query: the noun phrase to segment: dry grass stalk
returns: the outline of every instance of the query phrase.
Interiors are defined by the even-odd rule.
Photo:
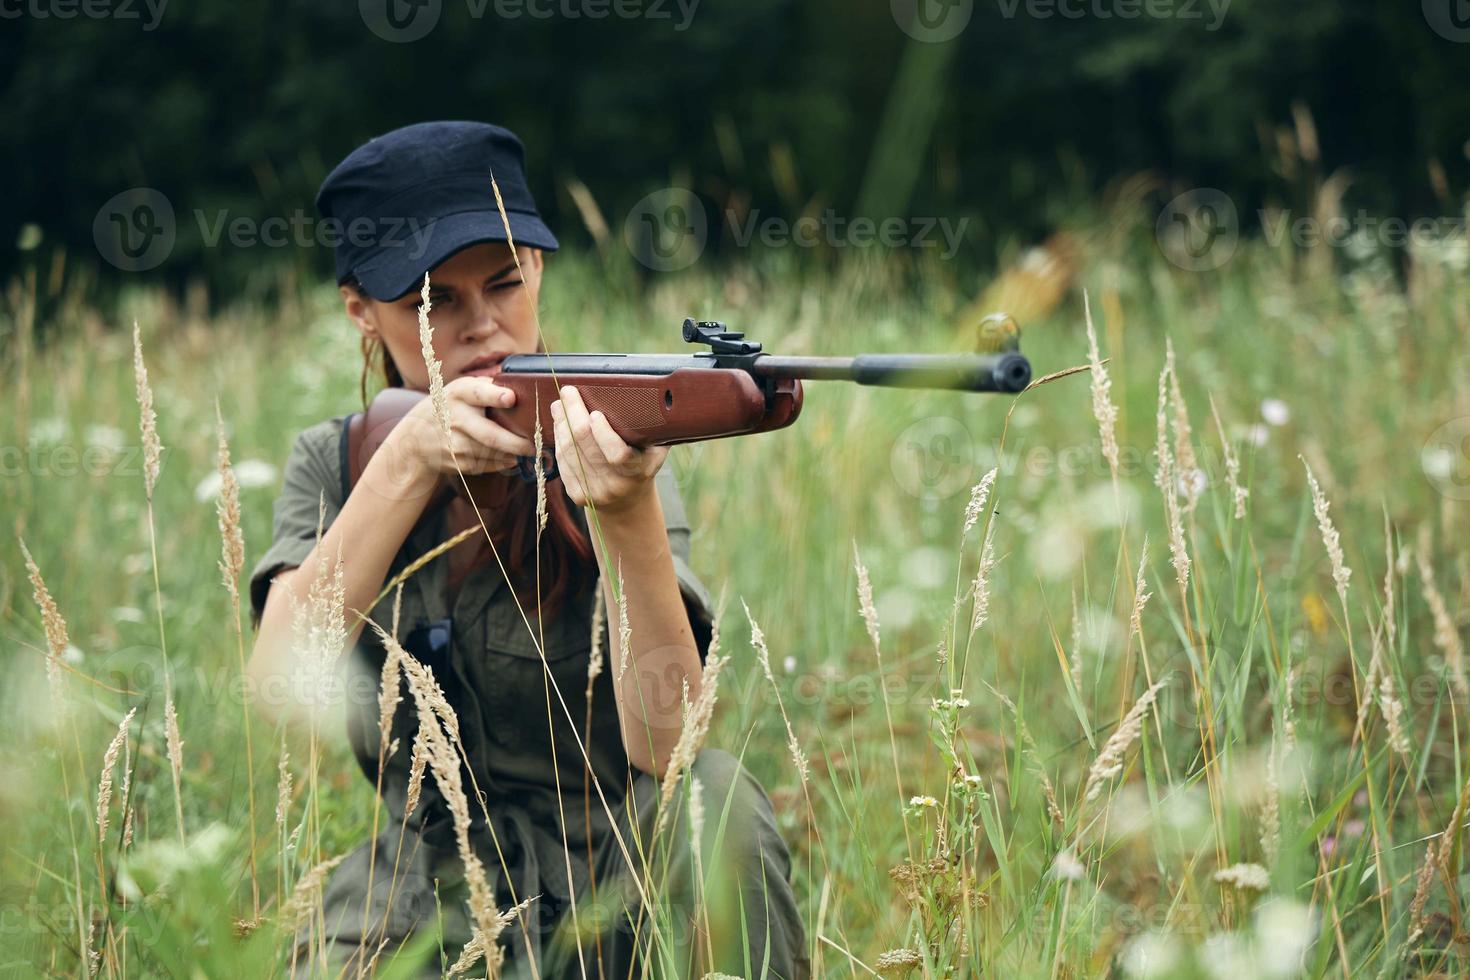
[[[1160,680],[1139,697],[1100,752],[1089,771],[1084,792],[1085,801],[1091,802],[1101,793],[1104,783],[1122,771],[1124,755],[1141,733],[1144,716],[1167,680]]]
[[[162,447],[156,430],[156,415],[153,405],[153,396],[143,357],[140,329],[135,319],[133,335],[134,349],[134,368],[136,395],[140,411],[140,429],[144,460],[145,494],[151,500],[160,470]]]
[[[483,532],[479,525],[474,525],[459,532],[443,542],[435,546],[417,558],[384,585],[382,589],[369,605],[369,609],[375,608],[389,593],[399,588],[416,573],[436,558],[462,543],[472,536]],[[396,623],[393,631],[397,635]]]
[[[618,614],[619,654],[619,666],[617,680],[621,685],[630,660],[631,630],[627,610],[627,599],[622,568],[621,556],[619,556],[617,567],[618,596],[617,594]]]
[[[238,480],[233,469],[222,417],[217,403],[217,470],[221,480],[217,509],[218,523],[222,544],[222,555],[219,567],[238,620],[240,602],[238,583],[244,564],[244,543],[242,530]]]
[[[1084,615],[1078,606],[1077,592],[1074,585],[1072,593],[1071,654],[1069,660],[1069,670],[1076,688],[1080,691],[1082,683],[1082,675],[1083,669],[1082,654],[1084,642]]]
[[[600,576],[594,587],[594,606],[591,630],[591,647],[588,670],[588,685],[587,694],[590,701],[593,682],[600,676],[604,668],[604,652],[602,638],[606,617],[606,605]]]
[[[319,863],[313,867],[298,881],[286,903],[282,907],[279,918],[285,931],[294,932],[302,927],[314,914],[320,902],[321,892],[328,874],[348,856],[344,854]]]
[[[1435,865],[1435,845],[1431,842],[1426,849],[1425,856],[1416,878],[1416,886],[1409,910],[1410,924],[1408,943],[1415,943],[1424,933],[1424,910],[1432,883]]]
[[[962,533],[962,541],[974,527],[983,512],[998,472],[998,467],[990,469],[972,489],[971,495],[965,511],[965,515]]]
[[[1135,584],[1135,599],[1130,617],[1129,643],[1135,638],[1141,636],[1141,619],[1147,603],[1152,596],[1146,589],[1146,582],[1144,574],[1145,563],[1148,547],[1148,539],[1146,535],[1143,540]]]
[[[1392,529],[1386,511],[1384,517],[1386,556],[1386,564],[1383,587],[1384,593],[1383,622],[1389,648],[1393,648],[1396,641],[1396,625],[1395,591],[1393,587],[1393,577],[1395,570],[1394,542]]]
[[[1314,512],[1322,539],[1330,560],[1335,589],[1346,614],[1346,597],[1351,571],[1346,565],[1339,534],[1332,521],[1329,512],[1330,506],[1310,466],[1302,456],[1302,460],[1306,470],[1312,495]]]
[[[59,710],[63,706],[60,671],[60,665],[69,644],[67,625],[42,577],[37,564],[22,538],[19,542],[33,591],[33,599],[41,613],[43,629],[47,644],[46,673],[54,707]]]
[[[1407,763],[1411,750],[1411,744],[1404,726],[1403,716],[1404,706],[1398,697],[1391,672],[1385,670],[1381,678],[1379,691],[1380,709],[1389,733],[1389,744]]]
[[[501,916],[484,867],[471,841],[469,802],[463,787],[460,757],[454,746],[461,744],[457,717],[429,668],[403,649],[396,639],[369,621],[387,649],[395,651],[417,709],[423,757],[450,814],[469,891],[469,910],[478,932],[482,934],[488,977],[498,977],[505,953],[498,945],[499,936],[512,916]]]
[[[379,701],[380,760],[388,757],[388,748],[394,719],[398,705],[401,701],[400,661],[396,650],[391,648],[386,652],[380,676]],[[396,627],[393,632],[397,635]]]
[[[1093,414],[1098,424],[1102,451],[1109,464],[1113,479],[1117,481],[1119,466],[1119,450],[1116,438],[1117,409],[1110,396],[1111,380],[1101,360],[1088,294],[1084,289],[1084,309],[1088,347]]]
[[[1260,828],[1260,843],[1268,865],[1274,866],[1279,855],[1281,831],[1279,774],[1276,745],[1273,740],[1267,758],[1266,791],[1259,820]]]
[[[434,352],[432,339],[433,333],[429,318],[432,305],[430,298],[430,277],[426,271],[421,292],[421,302],[418,308],[418,322],[421,350],[428,372],[431,398],[435,416],[446,444],[450,442],[452,432],[444,386],[441,364]]]
[[[292,636],[298,662],[305,674],[305,690],[311,693],[314,705],[321,692],[328,690],[327,680],[345,649],[348,632],[346,624],[344,564],[339,554],[334,564],[320,547],[322,525],[325,520],[324,493],[319,499],[318,561],[315,573],[309,584],[307,600],[303,603],[296,599],[294,591],[288,589],[287,596],[290,604]]]
[[[292,791],[292,773],[289,766],[289,753],[283,744],[278,763],[278,789],[275,816],[277,828],[283,830],[288,820]]]
[[[476,930],[470,941],[466,944],[457,960],[448,970],[446,975],[452,977],[461,975],[469,971],[486,953],[487,945],[484,933]],[[502,920],[502,928],[524,912],[538,895],[527,898],[499,915]]]
[[[1185,499],[1184,513],[1193,513],[1203,489],[1204,476],[1198,465],[1192,444],[1192,429],[1175,366],[1175,359],[1171,340],[1166,337],[1166,357],[1169,367],[1170,391],[1170,401],[1173,414],[1173,425],[1175,444],[1175,460],[1178,467],[1178,476]]]
[[[1234,519],[1243,519],[1246,515],[1246,502],[1251,491],[1240,483],[1240,462],[1225,431],[1212,396],[1210,400],[1212,414],[1218,430],[1228,486],[1234,501]]]
[[[752,644],[757,651],[758,661],[775,694],[779,710],[784,722],[788,738],[788,748],[795,766],[803,784],[809,781],[809,765],[800,747],[771,667],[768,648],[762,631],[742,597],[742,605],[752,630]]]
[[[536,505],[538,536],[544,531],[548,518],[545,469],[542,457],[543,449],[543,437],[539,401],[539,386],[534,389],[535,397],[535,422],[533,434],[534,466],[537,490]]]
[[[416,733],[412,746],[409,778],[407,787],[404,818],[405,820],[415,812],[419,802],[427,761],[427,746],[424,735],[420,731]]]
[[[122,773],[122,780],[119,792],[124,810],[121,847],[124,851],[130,848],[133,840],[133,821],[135,810],[131,803],[131,777],[133,769],[131,759],[130,749],[125,739],[123,746]]]
[[[1173,368],[1171,349],[1159,377],[1156,419],[1156,455],[1158,459],[1158,471],[1155,481],[1163,496],[1172,562],[1181,593],[1186,593],[1190,569],[1190,561],[1185,544],[1173,455],[1168,440],[1168,417],[1166,413],[1168,402],[1169,378]]]
[[[96,813],[96,822],[99,844],[105,844],[113,785],[113,776],[120,752],[127,737],[128,729],[137,709],[134,707],[128,711],[119,724],[117,731],[105,752],[102,771],[99,780]]]
[[[1464,659],[1464,649],[1455,622],[1449,611],[1445,600],[1437,585],[1433,566],[1429,556],[1431,548],[1426,524],[1419,533],[1419,545],[1416,550],[1417,566],[1423,584],[1426,601],[1431,611],[1435,629],[1433,641],[1444,657],[1452,685],[1461,697],[1470,697],[1470,685],[1467,681]]]
[[[662,781],[658,817],[654,833],[656,838],[668,821],[670,806],[681,773],[692,765],[706,739],[718,696],[718,680],[720,672],[729,659],[716,654],[718,630],[716,626],[701,676],[700,691],[687,713],[678,739],[670,755],[670,759]]]
[[[987,526],[986,532],[982,545],[979,563],[975,577],[971,584],[970,593],[973,597],[972,613],[969,631],[971,635],[983,626],[988,620],[990,605],[990,583],[995,564],[994,551],[994,537],[995,523],[993,519]]]
[[[867,631],[879,660],[881,661],[880,626],[873,598],[872,588],[868,571],[861,561],[854,541],[854,554],[858,583],[858,594],[861,614]]]
[[[182,743],[175,704],[171,692],[166,694],[165,719],[166,749],[170,767],[175,800],[177,822],[181,841],[184,837],[184,826],[181,797],[181,775],[183,770]]]

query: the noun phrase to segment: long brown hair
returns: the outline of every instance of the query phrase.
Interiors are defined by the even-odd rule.
[[[450,587],[457,588],[473,571],[493,563],[496,551],[504,564],[514,595],[524,610],[537,608],[536,575],[534,556],[537,529],[536,488],[516,474],[492,474],[478,481],[490,487],[486,494],[475,494],[495,549],[493,553],[482,535],[472,537],[473,544],[460,545],[475,548],[474,557],[461,573],[450,578]],[[592,584],[596,561],[590,540],[579,521],[574,504],[567,495],[560,476],[546,480],[548,527],[541,540],[541,617],[553,616],[564,601]],[[384,387],[404,387],[403,378],[380,339],[361,338],[363,361],[360,388],[364,409],[368,404],[368,379],[376,362]],[[343,282],[366,297],[354,279]],[[545,348],[538,340],[538,352]]]

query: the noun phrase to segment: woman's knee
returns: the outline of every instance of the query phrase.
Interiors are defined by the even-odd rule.
[[[719,837],[719,851],[728,855],[739,854],[743,857],[775,859],[784,864],[788,852],[776,826],[771,800],[757,779],[732,754],[720,749],[707,748],[700,751],[691,767],[691,775],[699,781],[703,814],[703,835],[708,841]]]

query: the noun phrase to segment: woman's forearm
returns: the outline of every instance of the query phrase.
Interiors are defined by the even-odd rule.
[[[330,568],[341,556],[347,637],[346,648],[350,649],[365,626],[354,610],[366,612],[382,587],[392,562],[437,487],[437,476],[420,467],[394,465],[403,458],[387,443],[372,457],[336,518],[297,569],[281,571],[269,589],[248,668],[258,708],[271,717],[290,714],[321,697],[321,692],[307,689],[324,679],[297,662],[291,634],[292,605],[306,603],[323,554]]]
[[[686,679],[691,702],[699,696],[701,672],[698,650],[676,576],[659,498],[650,482],[648,494],[615,513],[599,513],[603,542],[593,538],[604,585],[604,600],[609,611],[610,661],[607,667],[614,679],[625,749],[632,766],[661,777],[681,731],[681,698]],[[617,602],[612,592],[612,574],[620,565],[631,641],[626,672],[621,671],[624,656],[619,639]]]

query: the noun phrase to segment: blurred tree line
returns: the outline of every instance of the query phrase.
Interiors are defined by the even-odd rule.
[[[314,215],[313,193],[342,155],[375,134],[426,118],[470,118],[507,124],[527,142],[533,190],[565,242],[589,242],[585,198],[595,201],[615,241],[632,204],[659,186],[689,186],[708,207],[712,254],[730,246],[726,209],[790,218],[831,208],[841,215],[967,217],[965,255],[983,265],[1007,239],[1029,240],[1058,227],[1120,175],[1151,169],[1181,187],[1218,186],[1250,210],[1269,200],[1305,209],[1300,182],[1281,170],[1274,143],[1306,111],[1314,121],[1322,173],[1350,167],[1354,203],[1401,217],[1457,215],[1470,171],[1470,45],[1436,28],[1432,0],[1233,0],[1059,0],[1013,0],[920,0],[929,15],[969,11],[968,25],[949,41],[917,40],[897,24],[914,2],[868,0],[627,0],[642,16],[589,18],[597,0],[540,0],[536,18],[517,0],[432,0],[439,18],[423,40],[393,44],[366,27],[371,0],[323,3],[172,0],[152,24],[144,0],[5,0],[0,33],[0,141],[8,190],[0,199],[4,275],[32,262],[46,270],[64,248],[68,270],[91,269],[106,283],[120,275],[100,259],[92,228],[103,203],[130,187],[154,187],[169,199],[177,215],[177,243],[149,277],[176,283],[202,276],[216,293],[234,293],[284,264],[304,276],[331,276],[329,249],[206,247],[198,218]],[[107,18],[77,12],[82,2],[113,5]],[[1136,16],[1162,3],[1174,16]]]

